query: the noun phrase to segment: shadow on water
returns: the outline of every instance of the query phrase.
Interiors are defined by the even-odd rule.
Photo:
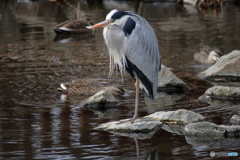
[[[226,151],[239,151],[239,141],[217,141],[213,143],[193,145],[191,140],[176,132],[171,132],[169,127],[164,127],[155,132],[151,137],[138,142],[139,147],[136,152],[136,141],[132,138],[121,136],[106,132],[93,130],[97,125],[107,122],[131,117],[133,113],[134,99],[134,93],[120,99],[118,104],[113,106],[108,109],[104,107],[100,110],[91,110],[78,107],[78,105],[85,97],[78,98],[68,97],[66,101],[61,101],[61,94],[57,90],[59,83],[81,78],[90,78],[98,80],[105,84],[116,84],[130,90],[134,90],[134,83],[128,74],[123,75],[124,83],[119,75],[111,79],[107,79],[109,62],[108,51],[104,43],[101,29],[97,30],[94,36],[83,35],[73,36],[57,36],[53,30],[54,26],[69,19],[76,19],[77,1],[71,0],[48,1],[14,0],[7,1],[1,0],[0,7],[0,109],[0,159],[10,158],[25,159],[144,159],[147,155],[160,158],[186,159],[186,157],[200,159],[210,159],[209,153],[213,150]],[[104,20],[107,13],[114,8],[121,10],[130,10],[136,12],[146,18],[153,28],[158,38],[163,64],[168,67],[191,88],[190,92],[177,94],[159,93],[157,99],[153,101],[147,101],[141,92],[139,115],[143,116],[158,111],[167,111],[179,109],[188,109],[204,115],[208,121],[220,124],[228,124],[232,115],[239,114],[239,103],[217,102],[202,102],[198,99],[212,84],[197,78],[197,74],[210,66],[189,63],[193,58],[193,54],[200,46],[205,45],[221,46],[228,53],[239,47],[240,19],[239,6],[229,2],[223,4],[221,10],[199,10],[188,5],[181,5],[171,2],[109,1],[80,1],[81,9],[80,14],[87,14],[91,16],[94,23]]]

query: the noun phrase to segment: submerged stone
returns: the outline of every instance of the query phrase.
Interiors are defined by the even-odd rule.
[[[235,87],[219,86],[214,86],[210,88],[204,93],[204,96],[200,97],[201,100],[206,101],[210,98],[213,99],[231,100],[240,100],[240,87]]]
[[[230,120],[231,124],[238,125],[240,125],[240,116],[238,115],[233,115]]]
[[[185,135],[186,142],[189,144],[194,145],[208,145],[213,144],[217,142],[226,140],[226,138],[222,137],[211,137],[205,136],[207,137],[190,136]],[[235,140],[237,139],[232,139],[234,140]],[[230,140],[231,140],[231,139],[227,139]]]
[[[233,138],[240,138],[240,126],[238,125],[229,126],[223,125],[218,125],[213,123],[207,122],[199,122],[195,123],[191,123],[185,126],[185,133],[187,136],[204,137],[216,137]]]

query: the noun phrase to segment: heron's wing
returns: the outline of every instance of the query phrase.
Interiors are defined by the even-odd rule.
[[[125,54],[127,59],[139,69],[148,79],[152,84],[153,92],[153,98],[155,94],[157,89],[158,79],[158,73],[160,69],[160,55],[158,46],[158,42],[155,34],[153,30],[150,25],[146,22],[146,20],[141,17],[137,15],[136,15],[129,17],[132,18],[136,23],[135,28],[133,29],[131,34],[128,36],[126,44],[127,46],[126,52]]]

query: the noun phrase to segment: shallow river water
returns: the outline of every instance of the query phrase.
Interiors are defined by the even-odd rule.
[[[54,26],[68,19],[76,19],[77,1],[71,0],[48,1],[44,0],[11,0],[7,1],[1,0],[0,5],[0,159],[102,159],[145,159],[149,153],[156,153],[160,159],[211,159],[209,152],[214,151],[232,151],[240,153],[240,141],[236,139],[217,140],[213,142],[197,143],[192,142],[183,135],[171,132],[164,128],[160,129],[150,138],[136,141],[132,138],[117,135],[107,132],[92,129],[102,123],[132,117],[134,110],[134,92],[127,96],[120,98],[118,104],[109,109],[103,108],[99,110],[88,110],[77,106],[85,97],[70,97],[65,100],[61,100],[61,94],[57,90],[59,83],[65,82],[80,78],[92,78],[106,84],[117,84],[134,91],[134,82],[129,75],[125,73],[123,83],[119,74],[111,79],[107,79],[109,62],[108,52],[102,37],[102,29],[98,29],[94,36],[87,35],[63,37],[56,36],[53,30]],[[197,77],[198,73],[208,68],[210,66],[189,63],[193,58],[193,54],[202,45],[220,46],[228,53],[236,49],[240,49],[240,7],[230,3],[223,3],[221,10],[199,10],[187,5],[181,6],[176,3],[166,2],[111,1],[103,0],[102,2],[96,1],[80,1],[80,14],[87,14],[91,16],[94,23],[104,20],[107,13],[114,8],[121,10],[130,10],[142,15],[151,24],[158,38],[163,64],[184,81],[191,88],[190,92],[165,94],[153,101],[146,101],[142,92],[140,96],[139,113],[141,117],[157,111],[170,111],[180,109],[187,109],[204,115],[208,121],[218,124],[230,125],[229,120],[234,114],[240,114],[240,106],[238,102],[218,101],[210,103],[203,103],[198,99],[212,84]],[[136,143],[139,148],[139,154],[136,150]]]

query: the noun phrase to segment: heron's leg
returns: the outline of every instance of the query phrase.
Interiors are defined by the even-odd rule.
[[[136,77],[135,87],[136,89],[135,104],[135,109],[133,118],[127,120],[121,121],[118,123],[116,124],[120,124],[125,123],[130,121],[132,124],[138,117],[138,109],[139,95],[139,79]]]
[[[134,115],[132,119],[132,124],[134,121],[134,120],[138,118],[138,109],[139,95],[139,81],[138,77],[136,77],[135,88],[136,88],[135,103],[135,108]]]

